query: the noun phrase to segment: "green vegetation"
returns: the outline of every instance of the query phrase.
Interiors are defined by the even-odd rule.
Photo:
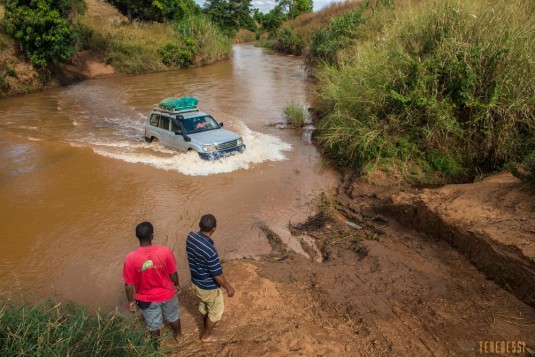
[[[300,15],[291,20],[286,21],[287,17],[282,18],[279,16],[272,15],[272,17],[280,22],[274,22],[272,27],[268,28],[266,24],[268,20],[260,21],[267,32],[271,32],[272,37],[276,42],[275,47],[279,50],[285,52],[288,47],[278,42],[283,42],[280,35],[287,29],[291,30],[292,35],[299,38],[301,53],[309,58],[312,47],[313,35],[317,30],[328,30],[330,21],[346,14],[352,11],[357,10],[361,11],[363,7],[363,2],[349,1],[344,3],[334,3],[322,10],[316,13],[307,12]],[[354,34],[354,30],[346,27],[347,30]],[[273,12],[278,8],[274,8],[267,16]],[[281,14],[284,14],[281,9]]]
[[[172,24],[163,24],[155,22],[149,24],[135,21],[131,23],[116,23],[110,22],[105,19],[91,19],[85,18],[80,21],[80,26],[83,40],[80,46],[82,50],[90,50],[99,53],[104,57],[106,62],[114,66],[117,71],[125,73],[143,73],[181,68],[191,65],[200,65],[210,63],[229,56],[230,52],[230,40],[204,15],[190,17]]]
[[[209,16],[212,21],[218,25],[227,36],[232,38],[240,28],[247,29],[251,31],[256,31],[256,26],[251,15],[252,9],[251,0],[206,0],[204,7],[204,12]]]
[[[240,29],[236,34],[234,37],[233,42],[236,43],[241,43],[254,42],[256,39],[256,33],[252,31],[245,29]]]
[[[351,10],[351,11],[338,17],[334,17],[329,20],[329,25],[324,28],[320,28],[313,33],[312,38],[312,47],[309,56],[312,61],[317,62],[325,62],[329,64],[336,64],[338,51],[347,47],[352,43],[353,39],[357,38],[359,25],[363,22],[362,10]]]
[[[331,21],[329,28],[315,33],[330,40],[325,45],[333,49],[340,48],[333,57],[316,45],[311,54],[316,63],[314,73],[319,85],[320,113],[318,140],[338,164],[364,171],[394,163],[401,167],[419,167],[425,171],[437,173],[451,180],[472,178],[481,173],[492,172],[511,162],[521,162],[535,150],[535,72],[532,49],[535,45],[535,7],[532,2],[514,1],[510,2],[466,1],[442,1],[438,5],[418,3],[417,7],[408,6],[408,1],[367,9],[360,15]],[[353,42],[348,45],[346,31],[334,31],[334,25],[352,23],[359,23]]]
[[[298,55],[302,55],[304,48],[304,44],[300,37],[293,33],[290,28],[284,28],[281,32],[277,41],[274,46],[277,50],[291,54]]]
[[[156,21],[157,22],[163,22],[169,20],[175,20],[179,21],[193,15],[199,15],[201,11],[200,7],[192,0],[161,0],[157,1],[149,0],[105,0],[110,4],[117,8],[122,14],[128,17],[130,23],[134,18],[146,22]]]
[[[13,306],[5,304],[0,306],[0,355],[7,356],[114,356],[160,356],[149,341],[144,336],[144,326],[132,320],[128,320],[116,312],[104,316],[99,313],[93,314],[88,314],[85,309],[72,303],[62,304],[50,300],[33,306]]]
[[[61,62],[72,56],[75,52],[74,45],[77,36],[72,24],[72,20],[79,13],[85,12],[85,3],[81,0],[44,0],[37,2],[19,2],[19,0],[4,0],[3,4],[5,9],[3,21],[6,30],[21,46],[25,54],[32,63],[40,67],[45,67],[51,62]]]
[[[193,64],[208,64],[228,57],[231,50],[231,42],[229,38],[225,36],[221,30],[206,16],[202,15],[194,17],[190,17],[182,21],[175,24],[175,30],[178,34],[180,40],[193,39],[197,44]]]
[[[283,109],[283,114],[287,121],[292,127],[297,128],[302,128],[308,116],[308,113],[306,109],[302,104],[291,103],[286,105]]]
[[[522,180],[530,183],[535,188],[535,152],[531,152],[530,154],[526,156],[523,162],[518,165],[513,165],[512,172],[514,175]]]
[[[312,13],[313,5],[312,0],[280,0],[272,10],[266,14],[263,14],[258,11],[254,12],[253,19],[259,23],[260,27],[258,30],[258,37],[261,37],[261,33],[268,33],[271,38],[275,38],[277,36],[277,32],[285,21],[294,19],[300,16]],[[286,47],[284,45],[279,48],[279,50],[286,51]]]

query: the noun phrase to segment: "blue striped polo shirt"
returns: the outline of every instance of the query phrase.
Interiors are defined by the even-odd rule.
[[[218,255],[213,240],[200,232],[189,232],[186,242],[186,249],[191,276],[191,281],[201,289],[210,290],[216,289],[220,287],[215,280],[214,277],[223,274]]]

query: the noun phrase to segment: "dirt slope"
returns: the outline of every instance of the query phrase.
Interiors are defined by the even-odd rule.
[[[475,267],[467,257],[437,235],[415,231],[380,213],[386,205],[419,197],[419,202],[428,202],[443,219],[457,217],[457,227],[474,227],[507,236],[515,226],[521,249],[529,254],[531,247],[526,241],[533,241],[526,222],[531,222],[533,211],[530,204],[511,204],[526,201],[525,187],[508,175],[495,177],[475,185],[452,186],[409,193],[386,187],[380,187],[347,181],[341,183],[337,200],[340,210],[354,221],[350,226],[339,212],[322,212],[305,222],[294,222],[290,229],[312,259],[291,252],[266,226],[263,230],[274,248],[272,255],[255,261],[233,261],[225,264],[225,272],[238,291],[233,299],[226,298],[227,308],[222,324],[217,328],[222,337],[219,342],[207,345],[198,342],[199,323],[193,295],[188,291],[182,298],[186,339],[180,344],[169,343],[170,355],[221,356],[427,356],[476,355],[494,349],[496,341],[512,348],[514,342],[516,355],[533,355],[535,348],[535,310],[493,281]],[[492,207],[508,207],[516,212],[514,216],[481,214],[492,201]],[[497,217],[510,217],[509,224],[495,225]]]

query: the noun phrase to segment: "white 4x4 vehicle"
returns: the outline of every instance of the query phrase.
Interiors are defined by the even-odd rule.
[[[197,107],[198,99],[191,97],[183,97],[179,98],[167,98],[159,104],[154,106],[152,111],[148,115],[145,125],[145,140],[149,142],[158,141],[164,146],[184,152],[192,150],[196,151],[202,159],[213,160],[239,152],[243,152],[246,147],[238,134],[222,128],[223,123],[219,123],[210,115],[200,111]]]

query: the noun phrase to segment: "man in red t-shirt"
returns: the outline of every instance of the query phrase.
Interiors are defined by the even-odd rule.
[[[177,294],[181,292],[176,266],[176,260],[171,250],[167,246],[151,245],[154,237],[154,232],[152,224],[148,222],[141,222],[136,228],[136,235],[141,246],[128,254],[125,260],[123,268],[123,278],[125,282],[125,291],[129,304],[130,311],[135,313],[138,305],[142,310],[148,329],[154,337],[159,337],[164,316],[173,329],[175,338],[180,337],[181,333],[180,315]]]

